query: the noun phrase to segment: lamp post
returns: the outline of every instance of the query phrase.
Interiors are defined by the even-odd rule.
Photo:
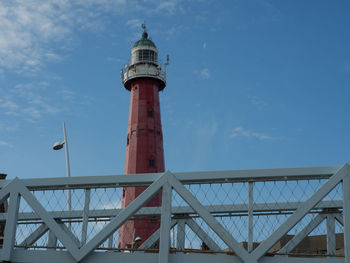
[[[53,150],[58,150],[62,149],[65,144],[66,167],[67,175],[67,177],[70,177],[70,166],[69,157],[68,144],[66,130],[65,122],[63,122],[63,127],[64,141],[62,142],[56,142],[53,146]],[[67,205],[68,211],[71,211],[71,193],[70,189],[68,189],[67,198]],[[70,229],[71,224],[69,222],[68,226]]]

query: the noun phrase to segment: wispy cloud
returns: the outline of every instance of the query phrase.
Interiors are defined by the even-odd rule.
[[[211,75],[210,70],[208,68],[204,68],[200,70],[196,70],[194,71],[196,75],[198,75],[200,78],[205,79],[210,79]]]
[[[247,130],[242,127],[237,127],[233,129],[229,136],[231,138],[237,138],[241,137],[250,138],[261,140],[268,140],[279,139],[281,138],[273,137],[265,133],[263,133]]]
[[[21,73],[34,73],[39,71],[47,61],[58,61],[62,60],[62,48],[69,48],[75,43],[76,31],[82,30],[99,31],[103,30],[107,18],[106,14],[121,15],[132,12],[136,13],[139,12],[151,14],[169,15],[173,15],[180,12],[184,12],[181,4],[181,0],[171,0],[163,1],[149,0],[151,1],[137,0],[130,1],[122,0],[77,0],[73,1],[61,0],[32,0],[28,1],[16,0],[10,1],[0,1],[0,76],[2,70],[14,70]],[[142,21],[138,19],[128,19],[126,25],[132,28],[139,27]]]
[[[0,147],[3,146],[12,147],[12,145],[4,141],[0,141]]]
[[[121,208],[121,200],[117,200],[117,201],[107,203],[102,205],[102,209],[117,209]]]
[[[142,20],[136,19],[130,19],[132,20],[128,20],[126,23],[126,25],[130,27],[131,28],[135,29],[136,28],[140,28],[140,27],[143,22],[140,21]]]
[[[36,118],[40,117],[40,113],[56,113],[60,111],[57,107],[53,106],[48,99],[45,98],[36,91],[46,90],[46,83],[42,83],[38,86],[36,86],[32,84],[24,84],[26,85],[20,84],[16,85],[14,90],[12,91],[16,94],[23,99],[28,106],[24,111]]]
[[[261,110],[267,107],[268,105],[268,103],[263,99],[257,96],[253,96],[249,97],[251,103],[259,109]]]
[[[162,34],[164,34],[166,40],[170,40],[178,38],[184,31],[188,31],[191,30],[191,27],[187,25],[175,25],[177,26],[172,26],[163,31]]]
[[[7,114],[13,112],[14,112],[19,109],[19,105],[12,100],[11,96],[5,96],[2,100],[0,97],[0,107],[3,109],[5,109],[5,113]]]
[[[0,1],[0,24],[2,35],[0,39],[0,67],[9,69],[20,68],[23,70],[36,70],[47,52],[45,51],[44,46],[55,38],[59,40],[69,33],[69,28],[64,25],[68,23],[67,17],[63,16],[60,11],[67,9],[64,1],[55,8],[53,2],[33,1]],[[52,52],[48,52],[53,55],[58,56]]]
[[[173,15],[178,12],[184,13],[184,9],[180,3],[182,1],[178,0],[170,0],[166,1],[160,1],[158,5],[155,10],[157,12],[161,12],[169,15]]]
[[[118,64],[124,61],[120,58],[111,57],[107,57],[103,60],[106,62],[111,63],[115,63],[117,62]]]
[[[209,12],[207,11],[203,11],[199,12],[197,15],[196,13],[195,19],[200,22],[206,22],[208,20],[208,16]]]
[[[42,83],[38,85],[30,84],[18,84],[3,96],[0,99],[0,108],[2,109],[2,113],[6,115],[16,116],[23,117],[28,120],[33,121],[38,119],[47,114],[54,114],[60,112],[59,108],[54,106],[50,101],[41,94],[42,91],[46,89],[46,83]]]
[[[19,126],[18,122],[12,122],[14,121],[8,122],[0,121],[0,132],[12,132],[17,131],[19,130]]]
[[[68,89],[62,89],[64,90],[60,90],[59,93],[63,98],[65,100],[71,100],[75,99],[76,95],[75,97],[75,92],[72,91]]]
[[[63,45],[67,45],[73,38],[73,34],[76,29],[87,30],[97,30],[103,28],[103,22],[98,19],[100,14],[107,11],[112,12],[118,7],[123,7],[126,1],[88,0],[65,1],[57,0],[36,0],[26,1],[14,0],[12,1],[0,1],[0,68],[15,70],[22,72],[36,72],[42,65],[45,61],[56,60],[60,60],[61,58],[54,46]],[[94,12],[90,12],[93,7]]]

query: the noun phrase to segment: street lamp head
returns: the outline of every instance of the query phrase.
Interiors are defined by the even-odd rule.
[[[56,142],[53,146],[53,150],[58,150],[62,149],[65,143],[64,141],[62,142]]]

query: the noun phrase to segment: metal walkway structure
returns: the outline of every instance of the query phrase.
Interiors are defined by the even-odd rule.
[[[2,248],[0,250],[0,260],[8,262],[48,262],[53,263],[72,262],[114,262],[174,263],[201,262],[231,263],[238,262],[252,263],[263,262],[350,262],[350,166],[346,164],[339,167],[318,167],[178,173],[168,171],[164,173],[108,176],[47,178],[4,180],[0,182],[0,202],[7,206],[6,212],[0,214],[0,226],[5,226]],[[146,217],[161,220],[161,227],[147,240],[143,240],[141,246],[118,248],[118,229],[128,220],[138,220]],[[124,209],[120,208],[124,187],[148,186],[146,190]],[[162,207],[145,207],[146,203],[161,190],[162,194]],[[69,191],[71,198],[71,205],[67,206],[67,195]]]

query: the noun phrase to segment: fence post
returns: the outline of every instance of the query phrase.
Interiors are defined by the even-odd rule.
[[[170,246],[170,239],[171,217],[171,187],[169,183],[165,183],[163,186],[162,191],[162,199],[161,216],[160,237],[159,261],[159,263],[168,263],[169,250]]]
[[[185,246],[185,227],[186,227],[185,223],[185,219],[179,219],[177,225],[177,247],[176,245],[177,250],[184,250]]]
[[[350,263],[350,174],[349,167],[347,164],[347,172],[344,177],[343,180],[343,217],[344,237],[344,245],[345,261],[346,263]]]
[[[251,252],[253,249],[253,205],[254,201],[253,196],[253,182],[249,182],[249,194],[248,213],[248,252]]]
[[[16,235],[17,221],[20,198],[20,197],[18,192],[11,192],[10,195],[8,214],[6,220],[4,238],[4,242],[2,254],[2,260],[5,261],[11,261],[11,254],[13,250],[15,242]]]
[[[89,215],[90,196],[90,191],[92,191],[88,188],[86,189],[85,190],[85,197],[83,213],[82,220],[83,220],[82,225],[81,242],[80,246],[81,245],[82,246],[86,244],[87,235],[87,231]]]
[[[334,214],[330,213],[327,216],[327,254],[330,255],[335,255],[336,253],[336,245],[335,226],[335,219]]]

